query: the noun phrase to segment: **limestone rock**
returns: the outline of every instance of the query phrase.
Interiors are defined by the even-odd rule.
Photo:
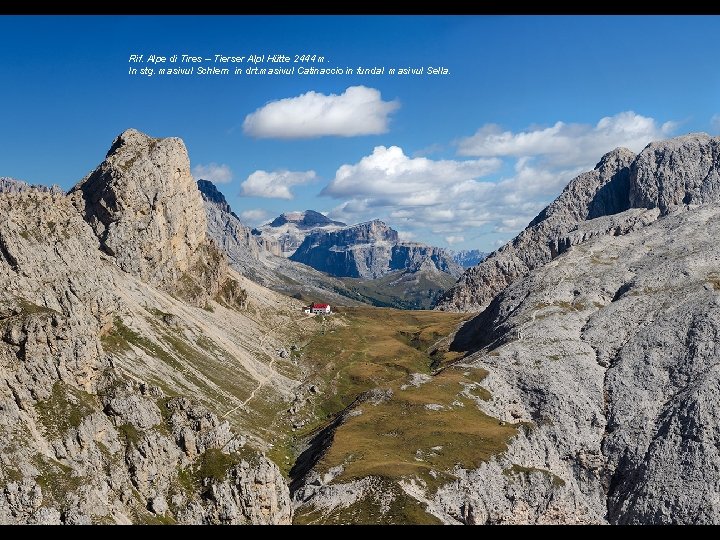
[[[186,507],[203,503],[202,486],[180,482],[181,471],[194,471],[203,452],[213,448],[228,454],[236,465],[242,462],[236,455],[247,439],[207,410],[186,399],[169,410],[161,389],[116,366],[117,351],[161,353],[156,335],[188,327],[186,318],[205,311],[185,304],[140,279],[153,269],[140,260],[137,277],[118,267],[117,258],[102,251],[96,232],[77,210],[78,195],[24,186],[0,193],[0,523],[84,524],[152,521],[154,515],[175,520]],[[291,512],[288,488],[278,470],[276,477],[268,472],[270,465],[259,458],[232,477],[219,478],[243,491],[242,523],[288,522]],[[157,382],[168,372],[151,364],[159,359],[146,357],[144,369]],[[158,311],[152,301],[174,305],[175,315],[164,322],[167,312]],[[123,325],[121,320],[133,320],[139,313],[146,317],[132,329]],[[158,323],[155,327],[147,322],[156,312]]]
[[[274,241],[279,247],[279,256],[290,257],[302,243],[307,235],[313,232],[330,232],[346,226],[344,222],[335,221],[318,212],[311,210],[306,210],[302,212],[290,212],[281,214],[272,221],[252,230],[257,239]]]
[[[580,175],[571,181],[558,198],[540,213],[516,238],[488,256],[479,265],[469,269],[461,276],[456,285],[444,294],[437,304],[438,309],[454,311],[478,311],[487,305],[494,296],[508,285],[528,272],[549,262],[558,254],[553,248],[560,238],[566,237],[580,222],[602,216],[615,214],[629,208],[629,190],[630,166],[635,156],[630,150],[619,148],[605,155],[592,171]]]
[[[322,230],[310,232],[290,258],[324,272],[341,277],[360,277],[368,279],[376,279],[397,270],[409,271],[418,271],[423,264],[430,264],[440,271],[459,276],[462,271],[449,252],[441,248],[426,246],[422,244],[399,241],[398,233],[380,220],[375,220],[343,228],[328,232]]]
[[[99,239],[103,250],[112,256],[119,268],[151,284],[182,295],[197,304],[202,305],[217,292],[225,274],[223,256],[207,237],[207,224],[202,199],[190,171],[189,159],[183,142],[177,138],[155,139],[130,128],[115,139],[105,159],[98,167],[71,190],[70,194]]]
[[[560,253],[562,244],[572,237],[571,241],[584,242],[577,233],[583,222],[614,215],[628,209],[658,209],[657,216],[720,200],[720,137],[713,138],[705,134],[691,134],[673,139],[650,143],[637,157],[625,149],[617,149],[603,157],[593,171],[581,174],[568,185],[559,197],[544,210],[514,239],[492,254],[479,265],[466,271],[455,286],[444,295],[437,304],[438,309],[464,311],[480,311],[505,287],[530,271],[546,264]],[[599,234],[621,235],[643,224],[632,222],[619,223],[603,232],[591,225]],[[645,220],[653,214],[643,214]]]

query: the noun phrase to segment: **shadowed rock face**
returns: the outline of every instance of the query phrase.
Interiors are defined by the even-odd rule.
[[[437,309],[459,311],[478,311],[484,308],[498,292],[530,271],[544,265],[575,243],[581,243],[589,239],[577,233],[583,222],[605,216],[612,216],[631,208],[657,208],[664,215],[683,205],[705,204],[720,199],[720,174],[719,169],[720,139],[703,134],[694,134],[663,141],[651,143],[637,156],[625,149],[617,149],[605,155],[594,170],[580,175],[571,181],[559,197],[544,210],[515,238],[489,256],[477,266],[466,271],[455,286],[446,293],[437,304]],[[619,235],[647,224],[647,214],[639,223],[634,215],[625,220],[620,216],[604,233],[594,229],[593,234],[608,234]]]
[[[317,231],[310,233],[292,256],[291,260],[302,263],[332,275],[342,277],[360,277],[374,280],[396,270],[418,271],[421,266],[429,264],[439,271],[459,276],[461,269],[447,250],[415,243],[399,242],[398,233],[380,220],[374,220],[329,232]]]
[[[155,139],[130,128],[116,138],[105,159],[98,167],[69,192],[99,239],[103,250],[112,256],[119,267],[147,282],[168,290],[178,290],[182,284],[182,294],[200,305],[215,294],[226,270],[221,254],[207,238],[207,223],[202,198],[190,171],[188,155],[183,142],[177,138]]]

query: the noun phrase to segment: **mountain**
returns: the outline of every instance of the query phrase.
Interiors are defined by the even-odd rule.
[[[303,276],[319,275],[343,285],[345,294],[391,296],[397,287],[428,291],[423,275],[447,275],[427,256],[413,271],[395,270],[374,279],[332,277],[261,249],[250,233],[224,245],[212,236],[240,227],[225,200],[206,185],[202,194],[191,176],[185,147],[180,139],[156,139],[130,129],[116,138],[103,162],[68,193],[25,187],[0,192],[0,523],[86,524],[91,523],[388,523],[588,523],[607,524],[720,523],[715,496],[720,479],[718,450],[720,293],[720,139],[698,134],[652,143],[636,156],[620,149],[605,156],[598,169],[577,178],[521,235],[478,266],[488,278],[480,288],[509,281],[487,301],[488,289],[463,293],[480,312],[336,306],[330,318],[304,315],[300,301],[264,287],[236,272],[232,257],[256,260],[259,275],[272,274],[268,261],[282,261]],[[393,230],[376,223],[353,236],[380,245],[396,246]]]
[[[546,208],[514,239],[489,256],[479,265],[466,271],[455,286],[440,299],[437,309],[475,311],[482,309],[500,290],[532,270],[546,264],[572,246],[586,241],[590,236],[578,233],[584,222],[605,216],[619,215],[616,219],[608,222],[608,229],[594,234],[610,234],[618,236],[645,225],[657,218],[647,214],[620,214],[628,209],[657,208],[662,216],[685,205],[697,205],[712,199],[720,189],[716,162],[717,140],[705,134],[693,134],[666,141],[652,143],[637,156],[626,149],[617,149],[605,155],[593,170],[582,174],[570,182],[557,199]]]
[[[290,259],[307,265],[332,275],[342,277],[359,277],[367,279],[375,279],[396,271],[417,271],[427,262],[437,270],[453,275],[460,275],[461,269],[446,250],[417,243],[400,242],[397,232],[378,219],[332,231],[314,231],[308,234]]]
[[[312,210],[300,212],[283,213],[271,222],[256,229],[253,229],[253,233],[261,238],[273,238],[280,244],[281,256],[290,257],[301,244],[309,232],[318,230],[329,231],[345,226],[345,223],[331,220],[322,214]]]
[[[475,266],[484,260],[489,254],[476,249],[471,250],[465,250],[457,251],[452,253],[453,260],[462,267],[466,269]]]
[[[622,149],[607,154],[594,171],[581,175],[513,241],[466,274],[450,297],[452,308],[482,309],[452,336],[446,356],[451,363],[429,375],[412,375],[403,386],[348,408],[342,417],[315,438],[316,453],[307,452],[303,485],[295,490],[296,522],[320,523],[390,515],[402,520],[394,501],[426,513],[411,519],[466,524],[537,523],[661,524],[668,523],[720,523],[720,512],[713,497],[720,475],[718,471],[718,369],[720,321],[720,209],[720,139],[698,134],[649,144],[637,157]],[[485,416],[455,424],[476,405]],[[421,427],[427,423],[444,434],[436,437]],[[438,344],[427,349],[437,357]],[[401,413],[415,420],[404,423]]]
[[[292,514],[288,487],[277,466],[260,452],[270,449],[273,420],[301,376],[289,361],[278,358],[274,351],[285,343],[272,328],[296,324],[278,313],[284,309],[299,310],[301,304],[261,288],[229,269],[224,256],[207,236],[201,197],[191,176],[184,144],[178,139],[154,139],[130,129],[116,138],[104,161],[68,193],[25,186],[0,193],[0,523],[290,523]],[[262,394],[265,414],[243,409],[256,392]],[[255,312],[266,312],[262,323],[256,320]]]
[[[365,304],[406,309],[430,309],[443,292],[452,285],[461,271],[442,250],[411,243],[392,245],[390,254],[382,254],[377,234],[385,234],[397,244],[397,232],[380,223],[376,230],[371,226],[363,233],[363,225],[348,227],[329,219],[317,212],[289,213],[280,216],[271,223],[291,223],[307,237],[337,232],[341,241],[359,253],[357,242],[364,238],[373,245],[366,246],[367,254],[371,259],[375,253],[382,257],[389,256],[388,261],[374,263],[388,266],[385,271],[377,273],[381,278],[355,277],[358,273],[339,274],[325,271],[327,267],[314,268],[313,261],[297,261],[294,255],[289,258],[284,257],[278,241],[264,233],[260,234],[243,225],[222,194],[211,182],[199,179],[198,184],[205,205],[209,236],[227,253],[230,265],[243,275],[266,287],[282,293],[309,301],[321,301],[350,306]],[[439,269],[453,269],[453,274]]]
[[[0,177],[0,193],[15,193],[32,189],[42,192],[62,193],[62,189],[56,185],[49,187],[41,185],[31,185],[24,181],[15,179],[10,177]]]
[[[271,236],[254,234],[251,229],[244,225],[230,207],[224,196],[212,182],[200,179],[197,183],[204,205],[208,228],[208,234],[227,256],[230,265],[242,275],[263,286],[287,295],[310,300],[320,300],[335,304],[356,305],[362,303],[341,281],[304,265],[295,263],[284,257],[280,242]]]

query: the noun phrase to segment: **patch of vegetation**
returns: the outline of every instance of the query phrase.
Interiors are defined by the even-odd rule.
[[[46,458],[43,456],[38,456],[34,463],[40,474],[34,479],[42,490],[43,496],[43,505],[50,505],[54,504],[62,509],[67,505],[67,498],[69,493],[76,492],[86,482],[83,476],[74,476],[70,467],[58,461]]]
[[[248,294],[246,290],[240,286],[239,282],[233,279],[226,279],[219,291],[215,300],[231,309],[242,310],[246,308],[248,298]]]
[[[94,525],[113,525],[117,523],[111,515],[102,515],[104,516],[96,515],[91,515],[91,523]]]
[[[16,302],[23,314],[28,315],[33,315],[38,314],[45,315],[60,314],[56,310],[35,304],[23,298],[16,298]]]
[[[208,479],[214,482],[220,482],[225,479],[230,468],[238,464],[244,459],[253,459],[249,455],[247,456],[237,453],[227,454],[218,449],[208,449],[200,455],[194,463],[187,467],[178,470],[177,475],[177,482],[180,489],[186,494],[191,494],[196,493],[203,488],[204,480]]]
[[[566,482],[561,478],[550,471],[545,469],[524,466],[517,464],[512,464],[511,467],[503,470],[503,474],[507,476],[518,475],[527,475],[535,473],[539,473],[549,477],[553,486],[558,487],[564,486]]]
[[[602,258],[594,254],[590,259],[591,263],[597,264],[611,266],[615,264],[618,259],[618,256],[610,256],[606,258]]]
[[[714,272],[712,272],[707,275],[707,280],[712,286],[715,291],[719,291],[720,289],[720,273]]]
[[[21,471],[12,467],[8,466],[4,466],[0,465],[2,473],[2,478],[7,482],[19,482],[23,480],[23,475]]]
[[[142,436],[135,426],[129,423],[125,423],[117,427],[118,431],[122,434],[127,444],[133,443],[132,444],[137,447],[140,441]]]
[[[203,295],[204,290],[189,273],[182,272],[180,277],[177,282],[175,291],[181,299],[187,300],[191,301]]]
[[[48,399],[38,402],[35,407],[40,421],[45,427],[51,437],[58,437],[69,429],[79,427],[84,417],[100,409],[100,405],[96,397],[85,392],[74,388],[61,381],[57,381],[53,387],[51,394]]]
[[[362,413],[348,418],[335,432],[332,444],[314,468],[322,472],[341,464],[345,469],[338,482],[375,475],[389,479],[420,478],[431,490],[452,479],[450,471],[456,466],[472,468],[505,450],[509,440],[516,432],[516,425],[502,423],[480,411],[471,397],[465,396],[462,392],[476,392],[478,399],[490,399],[490,394],[477,384],[487,375],[486,371],[467,367],[443,367],[427,382],[417,387],[407,385],[411,373],[431,374],[434,360],[426,350],[441,337],[450,334],[463,319],[461,314],[430,311],[407,311],[363,307],[340,309],[340,315],[348,325],[335,327],[335,332],[314,336],[304,348],[305,365],[310,365],[327,390],[315,403],[315,412],[319,421],[310,425],[304,434],[325,424],[321,418],[331,419],[364,391],[376,388],[392,389],[392,397],[379,403],[365,402],[355,407]]]
[[[338,293],[353,299],[368,303],[377,307],[388,307],[412,310],[431,309],[441,294],[455,283],[455,279],[448,274],[440,273],[434,274],[432,280],[423,272],[407,273],[403,271],[396,271],[380,278],[371,280],[356,278],[338,278],[346,286],[347,290],[335,289]]]
[[[217,449],[208,449],[199,458],[198,476],[203,479],[207,478],[216,481],[222,481],[226,476],[229,469],[238,462],[232,456],[224,453]]]

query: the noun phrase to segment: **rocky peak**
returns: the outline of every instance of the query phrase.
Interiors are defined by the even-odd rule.
[[[482,310],[494,296],[508,285],[531,270],[542,266],[572,246],[600,233],[600,229],[591,227],[593,234],[580,230],[584,221],[620,214],[602,234],[620,235],[646,225],[657,217],[658,213],[625,213],[630,209],[658,209],[661,216],[688,206],[720,201],[720,137],[711,137],[706,134],[691,134],[673,139],[651,143],[637,156],[628,150],[620,148],[606,154],[592,171],[580,175],[571,181],[556,200],[546,208],[513,240],[492,254],[478,266],[468,270],[453,288],[438,302],[438,309],[463,310]]]
[[[202,179],[197,179],[197,186],[204,200],[217,204],[225,211],[230,211],[230,207],[223,193],[219,191],[215,185],[210,181]]]
[[[193,302],[202,303],[217,290],[224,273],[222,255],[206,237],[207,223],[201,195],[191,174],[187,151],[181,138],[155,139],[134,129],[128,129],[115,139],[103,162],[71,190],[70,194],[99,239],[103,250],[114,257],[117,266],[149,283],[180,294]]]
[[[480,264],[466,271],[455,286],[446,292],[436,306],[444,310],[475,311],[483,309],[498,292],[533,269],[544,265],[559,254],[561,241],[584,220],[621,213],[629,208],[628,196],[630,177],[630,166],[635,156],[627,149],[619,148],[604,155],[593,170],[579,175],[569,183],[558,197],[547,207],[515,238],[490,255]]]
[[[398,242],[399,238],[397,232],[382,221],[377,219],[361,223],[330,232],[319,231],[313,234],[313,238],[321,235],[325,235],[332,239],[339,245],[347,245],[377,242]]]
[[[668,213],[672,207],[688,204],[698,205],[718,201],[720,197],[720,137],[712,137],[703,133],[696,133],[649,144],[638,156],[633,164],[629,191],[630,205],[637,208],[659,208],[663,215]]]
[[[269,225],[271,227],[281,227],[289,223],[294,224],[300,228],[309,228],[320,227],[328,225],[345,226],[346,224],[338,221],[334,221],[322,214],[313,210],[306,210],[303,212],[295,212],[283,213],[272,221]]]
[[[0,193],[17,193],[22,191],[33,190],[41,192],[47,192],[57,194],[63,193],[63,190],[59,186],[55,185],[49,187],[41,185],[32,185],[24,181],[9,177],[0,177]]]

